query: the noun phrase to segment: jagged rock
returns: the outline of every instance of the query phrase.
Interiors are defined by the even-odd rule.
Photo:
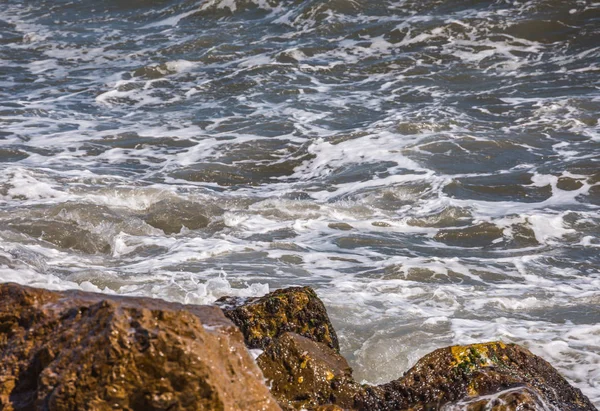
[[[149,410],[278,410],[274,396],[283,408],[326,411],[353,410],[429,410],[508,411],[544,409],[558,409],[562,411],[588,411],[596,409],[579,390],[571,386],[550,364],[517,345],[497,342],[444,348],[427,355],[398,380],[378,386],[360,385],[353,380],[351,368],[338,352],[337,338],[322,303],[310,288],[295,288],[277,291],[264,297],[245,300],[225,298],[219,302],[242,329],[250,346],[265,349],[257,361],[272,389],[272,397],[263,382],[263,377],[243,345],[242,335],[217,307],[188,306],[151,299],[112,296],[72,291],[56,292],[29,288],[13,284],[2,284],[0,288],[0,410]]]
[[[187,306],[150,299],[112,296],[72,291],[56,292],[25,287],[13,284],[0,284],[0,409],[4,411],[21,410],[141,410],[279,410],[278,406],[265,385],[261,374],[243,344],[242,336],[217,307]]]
[[[233,297],[224,297],[218,300],[217,304],[222,308],[226,316],[234,322],[241,330],[244,335],[246,343],[250,348],[258,348],[265,349],[272,341],[286,332],[294,332],[317,342],[323,342],[339,353],[339,345],[337,336],[322,302],[310,287],[292,287],[275,291],[262,297],[245,299]]]
[[[363,388],[352,379],[352,371],[345,359],[328,346],[322,343],[318,343],[294,333],[285,333],[268,346],[264,352],[258,357],[257,362],[267,380],[267,384],[271,387],[271,392],[278,400],[282,407],[294,409],[313,409],[321,405],[330,404],[335,411],[335,406],[347,408],[354,406],[354,396]],[[327,410],[325,406],[320,410]]]
[[[517,345],[493,342],[463,346],[456,346],[439,349],[425,356],[400,379],[375,387],[367,388],[366,395],[357,402],[357,408],[367,410],[393,410],[410,408],[416,410],[439,409],[442,405],[499,393],[508,389],[518,387],[528,390],[529,394],[505,396],[505,400],[510,399],[512,406],[497,410],[526,409],[541,401],[562,411],[596,410],[590,401],[577,389],[573,387],[546,361]],[[471,403],[471,410],[480,410],[479,406],[490,399],[483,399]]]

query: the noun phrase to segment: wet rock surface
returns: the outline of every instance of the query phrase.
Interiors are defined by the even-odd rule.
[[[233,297],[224,297],[217,300],[217,304],[222,308],[225,314],[232,322],[238,326],[244,335],[246,343],[250,348],[257,348],[264,349],[274,340],[286,332],[293,332],[317,342],[323,342],[339,353],[339,345],[337,336],[322,302],[310,287],[292,287],[272,292],[262,297],[245,299]]]
[[[276,398],[280,399],[280,403],[284,408],[297,409],[305,408],[311,409],[321,405],[330,404],[345,408],[351,408],[354,404],[354,397],[357,393],[362,391],[362,387],[353,380],[352,371],[345,359],[325,344],[316,342],[294,333],[285,333],[266,348],[263,354],[258,357],[257,362],[265,377],[269,382],[271,391]]]
[[[183,227],[192,230],[200,229],[206,227],[211,220],[203,214],[207,212],[202,205],[188,201],[175,201],[163,200],[149,207],[145,220],[149,225],[162,230],[167,235],[180,233]]]
[[[278,290],[263,297],[250,299],[223,298],[219,302],[229,318],[241,328],[250,347],[265,350],[256,360],[274,394],[283,409],[346,410],[467,410],[474,411],[491,410],[498,411],[555,409],[567,411],[596,409],[579,389],[574,388],[547,362],[518,345],[496,342],[443,348],[428,354],[399,379],[379,386],[361,385],[353,379],[351,370],[344,358],[339,355],[336,337],[324,307],[312,289],[305,287]]]
[[[587,411],[596,409],[580,390],[573,387],[547,362],[520,346],[498,342],[441,348],[427,355],[397,380],[377,386],[360,384],[353,379],[351,367],[339,353],[338,341],[323,304],[309,287],[296,287],[275,291],[263,297],[245,299],[226,297],[217,301],[223,310],[213,306],[187,306],[153,299],[113,296],[73,291],[56,292],[0,283],[0,410],[208,410],[288,410],[301,409],[325,411],[354,410],[436,410],[501,411],[534,410]],[[264,350],[254,364],[243,341],[250,347]]]
[[[527,388],[520,387],[509,389],[496,394],[465,399],[454,403],[447,404],[443,407],[445,411],[505,411],[552,410],[548,403],[545,402],[538,393]]]
[[[504,400],[510,400],[511,407],[500,409],[527,409],[535,404],[542,402],[560,410],[596,410],[590,401],[577,389],[571,386],[549,363],[516,344],[506,344],[499,342],[462,346],[456,346],[439,349],[425,356],[400,379],[375,387],[367,388],[365,397],[358,401],[358,408],[365,409],[390,410],[411,408],[417,410],[439,409],[444,405],[462,400],[497,394],[508,389],[518,387],[525,389],[527,394],[504,396]],[[493,406],[495,400],[499,405],[502,400],[482,398],[480,402],[476,401],[470,404],[472,410],[485,409],[486,405]]]
[[[0,284],[0,410],[111,410],[278,410],[278,406],[263,382],[262,376],[243,344],[242,336],[217,307],[201,306],[186,306],[152,299],[113,296],[79,292],[55,292],[30,288],[12,284]]]

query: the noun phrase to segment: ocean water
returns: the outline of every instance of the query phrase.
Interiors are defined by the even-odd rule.
[[[204,305],[223,295],[257,296],[287,285],[311,285],[324,300],[341,339],[342,349],[360,381],[382,383],[399,377],[425,353],[446,345],[498,340],[522,344],[546,359],[600,407],[600,3],[593,0],[470,1],[448,0],[369,1],[365,0],[102,0],[91,2],[52,0],[24,1],[0,1],[0,279],[35,286],[155,297]]]

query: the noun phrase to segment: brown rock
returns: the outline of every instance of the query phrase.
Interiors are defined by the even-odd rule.
[[[415,410],[438,409],[442,405],[494,394],[511,388],[520,387],[534,394],[506,397],[511,399],[514,408],[496,408],[499,410],[521,409],[541,401],[563,411],[588,410],[596,410],[580,390],[573,387],[547,362],[517,344],[491,343],[449,347],[437,350],[425,356],[400,379],[380,386],[367,388],[365,396],[358,401],[358,408],[367,410],[393,410],[410,408]],[[472,411],[477,409],[474,401]],[[523,406],[519,405],[522,400]]]
[[[562,189],[560,190],[571,191],[577,190],[582,187],[583,187],[583,183],[579,180],[568,177],[559,177],[557,183],[557,188]]]
[[[479,410],[510,411],[556,407],[562,411],[596,410],[579,389],[573,387],[547,362],[515,344],[492,343],[450,347],[435,351],[424,357],[402,377],[395,381],[378,386],[360,385],[353,380],[350,367],[338,353],[337,338],[323,305],[312,289],[306,287],[280,290],[260,298],[243,299],[226,297],[218,301],[229,318],[240,327],[249,346],[266,350],[256,361],[269,382],[272,393],[284,409],[335,410],[436,410],[443,406],[449,410]]]
[[[325,405],[317,406],[315,409],[314,407],[314,411],[344,411],[344,409],[336,405],[332,405],[331,404],[327,405]]]
[[[217,307],[185,306],[154,299],[122,297],[70,291],[55,292],[30,288],[12,284],[0,284],[0,409],[5,410],[178,410],[275,410],[280,409],[262,381],[262,376],[243,344],[242,336]]]
[[[293,332],[318,342],[324,343],[339,353],[339,345],[337,336],[322,302],[310,287],[293,287],[275,291],[259,298],[244,299],[233,297],[224,297],[218,300],[217,304],[222,308],[226,316],[234,322],[241,330],[244,335],[246,343],[250,348],[258,348],[265,349],[272,341],[286,332]]]
[[[267,380],[267,384],[271,387],[271,392],[278,400],[282,407],[294,409],[313,409],[319,406],[324,406],[318,409],[324,410],[329,409],[324,405],[331,404],[331,410],[352,407],[354,403],[354,396],[363,389],[359,384],[355,383],[352,377],[352,371],[345,359],[328,346],[322,343],[318,343],[294,333],[285,333],[272,344],[258,357],[257,362]]]

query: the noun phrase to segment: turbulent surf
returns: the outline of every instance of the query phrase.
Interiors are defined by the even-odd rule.
[[[499,339],[522,344],[551,363],[600,407],[600,44],[600,3],[586,0],[477,1],[257,0],[105,0],[93,2],[6,0],[0,9],[0,280],[55,289],[77,288],[118,294],[151,296],[187,303],[211,303],[223,295],[258,296],[283,286],[310,285],[323,297],[358,380],[379,384],[398,377],[424,354],[440,347]]]

